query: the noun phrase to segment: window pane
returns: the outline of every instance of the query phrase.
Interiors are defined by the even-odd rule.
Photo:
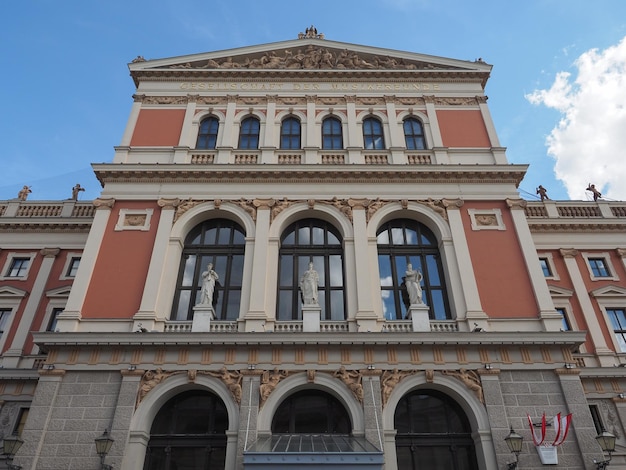
[[[229,285],[238,287],[243,285],[242,284],[243,271],[244,255],[234,255],[232,259],[232,263],[229,282]]]
[[[330,292],[330,306],[331,312],[330,319],[334,321],[341,321],[345,319],[344,310],[344,302],[343,291],[339,290],[334,290]]]
[[[443,292],[440,290],[434,290],[430,292],[432,299],[433,306],[432,304],[431,309],[433,317],[438,320],[446,320],[446,311],[443,296]]]
[[[377,238],[377,242],[380,246],[380,244],[385,244],[385,245],[389,244],[389,235],[387,230],[385,230],[378,234]]]
[[[189,255],[185,261],[185,265],[183,273],[182,286],[190,286],[193,284],[193,280],[196,264],[196,255]]]
[[[190,297],[191,291],[187,290],[182,290],[179,294],[179,300],[174,319],[178,321],[182,321],[187,320],[189,306],[190,304]]]
[[[332,287],[343,286],[342,257],[339,255],[330,255],[329,258],[329,264],[330,286]]]
[[[394,300],[391,290],[382,290],[381,293],[383,305],[383,314],[386,319],[391,320],[396,320],[396,312]]]
[[[279,293],[278,306],[279,310],[278,315],[278,319],[284,321],[293,319],[292,316],[293,311],[292,304],[292,291],[282,290]]]
[[[438,256],[432,255],[427,255],[426,259],[427,263],[428,276],[429,284],[432,286],[440,286],[441,282],[439,277],[438,266],[438,259],[437,261]]]
[[[319,227],[313,227],[312,230],[312,244],[315,245],[322,245],[325,243],[324,238],[324,232],[323,228]]]
[[[289,256],[281,256],[280,261],[280,275],[279,286],[293,286],[293,258]]]
[[[240,291],[231,289],[228,294],[228,304],[226,308],[226,320],[237,320],[239,315],[241,295]]]

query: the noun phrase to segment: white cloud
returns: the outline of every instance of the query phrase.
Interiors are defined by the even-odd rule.
[[[561,119],[547,138],[548,154],[556,160],[555,176],[563,182],[571,199],[590,200],[590,193],[584,190],[589,183],[594,183],[607,199],[626,200],[626,37],[619,43],[604,50],[592,49],[582,54],[574,63],[577,70],[576,78],[567,72],[558,72],[551,87],[546,90],[536,90],[525,98],[533,104],[555,109],[561,114]]]

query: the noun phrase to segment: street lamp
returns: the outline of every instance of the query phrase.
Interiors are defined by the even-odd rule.
[[[519,455],[522,449],[523,437],[514,431],[511,426],[510,432],[505,439],[504,439],[509,449],[509,451],[515,454],[515,462],[508,463],[508,470],[514,470],[517,468]]]
[[[6,455],[7,461],[7,465],[9,470],[20,470],[23,468],[21,466],[13,465],[12,462],[15,455],[18,451],[24,442],[17,434],[15,434],[9,437],[5,437],[3,443],[3,454]]]
[[[109,431],[105,429],[104,433],[100,437],[95,438],[96,450],[97,454],[100,456],[101,464],[101,470],[112,470],[112,466],[104,463],[106,456],[110,450],[112,445],[114,441],[107,432]]]
[[[604,453],[604,452],[608,453],[608,459],[603,460],[599,461],[594,460],[597,470],[605,470],[611,460],[611,455],[615,450],[616,436],[602,428],[602,431],[595,438]]]

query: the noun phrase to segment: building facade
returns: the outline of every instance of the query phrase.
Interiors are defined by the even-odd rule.
[[[24,443],[13,461],[26,469],[97,469],[94,439],[106,429],[115,441],[105,460],[112,468],[149,470],[325,468],[446,469],[500,469],[514,460],[504,440],[512,427],[525,438],[519,467],[538,468],[555,458],[558,468],[588,469],[604,457],[594,438],[603,427],[618,436],[612,466],[625,468],[624,447],[626,336],[626,202],[524,201],[516,190],[528,167],[509,164],[493,125],[484,91],[491,65],[331,41],[310,27],[295,40],[166,59],[136,58],[129,66],[136,88],[129,120],[111,163],[92,165],[104,189],[94,202],[9,200],[0,203],[0,345],[2,349],[0,430],[6,436],[18,431]],[[538,424],[543,416],[572,415],[569,432],[559,447],[534,449],[528,420]],[[546,431],[546,442],[556,440],[556,425]]]

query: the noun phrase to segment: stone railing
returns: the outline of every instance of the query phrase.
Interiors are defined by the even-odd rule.
[[[205,152],[199,153],[194,152],[191,153],[190,164],[200,164],[202,165],[207,164],[213,164],[215,160],[215,153],[209,153]]]
[[[279,154],[278,157],[278,163],[281,164],[300,164],[302,159],[302,155],[284,154]]]
[[[167,333],[192,333],[192,321],[168,321],[165,325],[164,332]],[[237,332],[237,322],[229,321],[212,321],[210,325],[210,333],[232,333]]]
[[[407,160],[408,164],[418,165],[423,164],[431,164],[431,156],[428,154],[407,154]]]
[[[543,202],[537,201],[528,201],[525,210],[526,217],[533,220],[542,219],[606,219],[626,218],[626,202],[612,202],[602,200],[585,202],[586,201],[559,201],[547,200]]]
[[[367,154],[369,155],[365,155],[365,164],[388,164],[388,157],[387,155]]]
[[[321,157],[322,164],[344,164],[345,162],[345,156],[340,154],[339,155],[333,154],[323,154]]]
[[[258,155],[254,154],[235,154],[234,159],[234,163],[237,164],[256,164],[258,160]]]
[[[0,204],[0,218],[89,218],[93,218],[95,210],[96,209],[92,201],[82,201],[80,202],[72,200],[56,201],[27,201],[11,200]]]
[[[407,333],[413,331],[413,326],[410,320],[387,321],[383,326],[382,332],[397,333]],[[320,333],[344,333],[349,332],[349,323],[346,321],[320,321]],[[274,332],[281,333],[292,333],[303,332],[303,321],[278,321],[274,323]],[[432,332],[459,332],[457,321],[452,320],[442,321],[438,320],[430,320],[430,327]],[[192,329],[192,321],[167,321],[165,325],[164,332],[169,333],[191,333]],[[210,333],[233,333],[238,331],[237,322],[231,321],[212,321],[210,325]]]

